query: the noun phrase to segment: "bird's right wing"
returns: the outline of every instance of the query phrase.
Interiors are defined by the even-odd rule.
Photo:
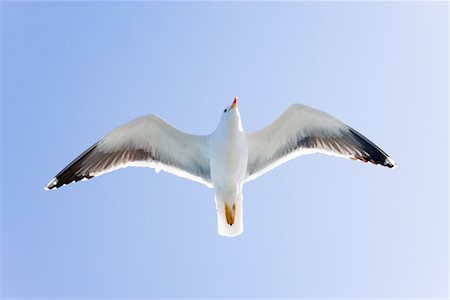
[[[246,182],[252,180],[285,162],[301,155],[319,152],[385,166],[392,168],[397,164],[382,150],[361,134],[329,114],[301,104],[293,104],[283,114],[270,125],[260,130],[247,134],[249,153]]]
[[[170,173],[199,182],[211,187],[211,180],[209,158],[209,145],[208,136],[193,135],[182,132],[155,115],[148,115],[136,119],[114,130],[84,152],[67,166],[51,180],[45,189],[51,189],[84,179],[89,179],[117,169],[130,166],[149,167],[159,170],[163,170]]]

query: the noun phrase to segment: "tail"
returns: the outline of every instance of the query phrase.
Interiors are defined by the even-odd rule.
[[[242,196],[238,197],[235,201],[224,201],[216,196],[215,201],[216,201],[216,205],[218,221],[218,234],[222,236],[230,237],[234,237],[242,234],[243,230],[243,213]]]

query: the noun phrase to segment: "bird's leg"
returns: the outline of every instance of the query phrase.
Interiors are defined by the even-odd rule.
[[[233,202],[232,208],[232,212],[230,209],[227,203],[225,203],[225,213],[227,222],[231,227],[234,223],[234,221],[236,213],[236,206]]]

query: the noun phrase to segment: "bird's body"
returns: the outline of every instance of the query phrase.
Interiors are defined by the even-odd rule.
[[[242,187],[246,176],[248,155],[247,139],[243,130],[239,114],[227,112],[223,114],[218,126],[215,131],[211,134],[209,139],[211,175],[212,182],[215,192],[215,198],[218,217],[218,228],[219,234],[227,236],[233,236],[242,233],[243,227],[242,201],[243,197],[242,192]]]
[[[45,189],[53,189],[75,181],[91,178],[123,167],[134,166],[152,167],[157,171],[161,170],[202,183],[215,190],[215,197],[218,220],[218,233],[224,236],[237,236],[243,232],[243,197],[242,188],[244,183],[254,179],[281,164],[300,155],[319,152],[382,165],[393,168],[396,164],[387,154],[366,138],[334,117],[305,105],[295,104],[290,107],[270,125],[258,131],[246,133],[243,130],[236,97],[231,106],[226,108],[215,131],[207,136],[191,135],[178,130],[155,115],[142,116],[114,130],[84,152],[52,179]]]

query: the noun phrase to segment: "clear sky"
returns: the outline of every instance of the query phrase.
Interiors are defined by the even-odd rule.
[[[2,284],[3,297],[136,297],[181,296],[352,297],[448,297],[449,272],[449,201],[448,60],[449,11],[447,2],[389,2],[215,3],[109,2],[105,3],[3,2],[2,8],[2,199]],[[310,155],[296,159],[244,186],[245,234],[233,239],[218,236],[213,191],[196,183],[162,172],[158,174],[149,169],[130,168],[46,193],[42,187],[71,160],[112,129],[140,115],[155,113],[179,128],[192,133],[207,134],[214,130],[224,107],[230,103],[238,95],[244,130],[252,131],[269,124],[292,103],[304,103],[329,112],[370,138],[399,163],[395,170],[322,155]]]

